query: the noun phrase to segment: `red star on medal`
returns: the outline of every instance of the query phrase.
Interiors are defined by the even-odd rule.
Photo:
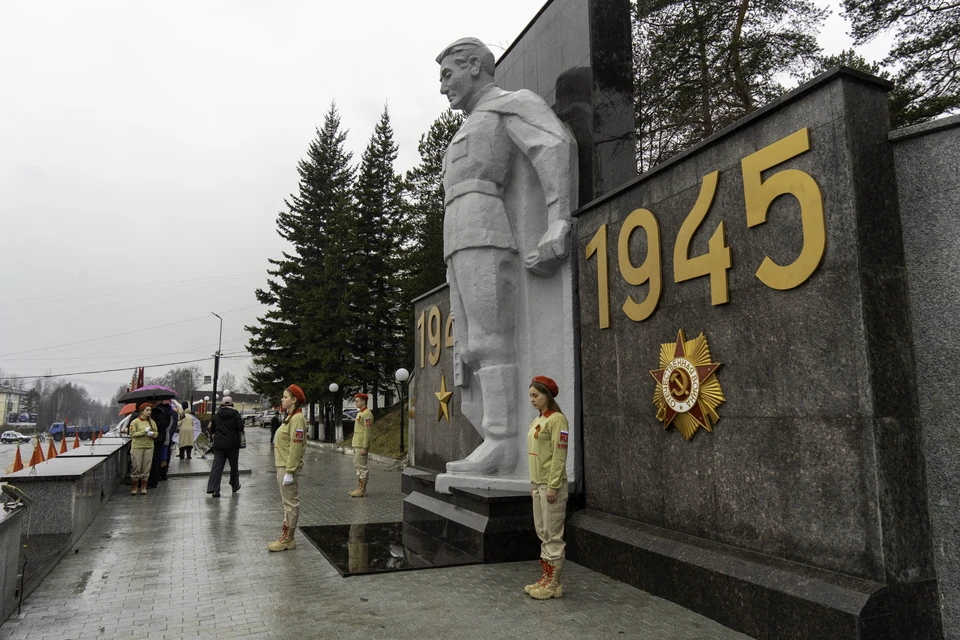
[[[682,328],[678,332],[678,337],[675,345],[673,359],[684,359],[695,368],[699,384],[702,385],[719,367],[722,363],[710,363],[698,366],[687,358],[685,346],[685,338]],[[711,430],[704,413],[699,398],[686,412],[702,427]],[[683,412],[674,409],[668,404],[664,404],[664,428],[669,427],[676,415]],[[662,390],[664,372],[671,368],[669,364],[661,369],[649,371]],[[673,391],[673,382],[671,381],[669,388]],[[672,371],[679,371],[673,367]],[[688,390],[687,397],[691,394]]]

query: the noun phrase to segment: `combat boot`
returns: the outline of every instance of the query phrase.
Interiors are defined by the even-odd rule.
[[[138,479],[134,479],[131,483],[132,487],[130,494],[131,495],[137,495],[138,493],[139,481]]]
[[[546,560],[542,559],[539,562],[542,572],[541,576],[535,583],[527,585],[524,588],[525,593],[529,594],[536,588],[540,586],[547,580],[548,576],[547,568],[547,564]]]
[[[284,523],[281,537],[276,541],[268,544],[268,550],[272,552],[277,551],[291,550],[296,548],[296,544],[294,538],[294,531],[288,528],[288,526]]]
[[[141,484],[140,493],[146,496],[147,492],[147,484],[148,480],[147,479],[143,479],[142,481],[141,479]]]
[[[560,576],[563,560],[558,560],[553,562],[547,562],[546,566],[548,575],[546,582],[535,588],[528,594],[537,600],[544,600],[552,598],[562,598],[563,593],[560,581]]]
[[[354,490],[348,493],[352,497],[365,497],[365,490],[367,482],[366,480],[358,480],[358,487]]]

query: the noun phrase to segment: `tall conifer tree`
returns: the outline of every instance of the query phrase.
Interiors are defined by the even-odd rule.
[[[278,214],[278,233],[292,245],[292,251],[283,253],[283,259],[269,261],[276,268],[269,270],[268,289],[257,289],[258,301],[271,307],[255,326],[245,327],[251,334],[248,348],[257,366],[251,381],[257,391],[266,394],[275,393],[278,380],[284,386],[296,382],[311,398],[319,398],[330,381],[345,384],[354,374],[350,361],[349,332],[343,327],[347,317],[348,276],[345,267],[349,253],[347,239],[353,214],[351,154],[345,150],[346,132],[342,131],[336,105],[332,104],[316,137],[308,146],[307,157],[298,163],[299,191],[285,202],[287,209]]]
[[[348,265],[352,276],[350,302],[353,318],[353,337],[359,381],[374,394],[374,409],[377,402],[377,390],[391,388],[395,370],[404,361],[402,333],[406,315],[402,292],[408,269],[403,254],[408,233],[402,196],[403,186],[401,178],[394,170],[398,149],[394,139],[388,111],[386,106],[362,156],[355,188],[356,214],[354,221],[356,231],[351,235],[355,245]]]

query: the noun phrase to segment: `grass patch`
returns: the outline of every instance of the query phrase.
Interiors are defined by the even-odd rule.
[[[409,438],[408,421],[404,425],[404,452],[400,451],[400,422],[402,414],[401,405],[398,403],[393,406],[384,410],[380,410],[375,416],[371,441],[369,452],[375,454],[397,459],[401,458],[409,448]],[[352,436],[342,443],[347,446],[352,446]]]

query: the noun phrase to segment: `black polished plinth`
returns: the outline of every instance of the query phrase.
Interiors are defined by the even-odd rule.
[[[399,522],[314,526],[300,527],[301,532],[308,538],[343,577],[359,575],[472,564],[479,563],[477,559],[435,539],[410,528]]]
[[[644,524],[586,508],[567,521],[567,559],[681,605],[758,640],[905,640],[943,637],[936,602],[936,580],[928,579],[894,586],[848,576]]]
[[[403,522],[410,529],[441,541],[477,558],[483,563],[506,562],[535,559],[539,557],[540,542],[536,534],[533,521],[531,498],[528,492],[498,491],[454,488],[451,495],[434,491],[436,472],[408,466],[403,472],[402,489],[407,495],[403,507]],[[569,497],[567,510],[568,516],[583,507],[582,495],[576,494]]]

